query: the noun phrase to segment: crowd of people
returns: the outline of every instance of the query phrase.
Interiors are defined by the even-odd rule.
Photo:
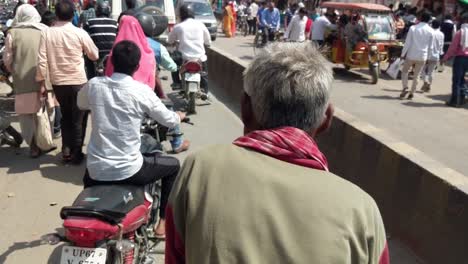
[[[45,108],[55,110],[58,122],[54,136],[62,139],[62,162],[79,165],[84,161],[83,146],[89,114],[92,121],[92,130],[88,146],[84,187],[107,183],[144,185],[162,179],[162,198],[159,223],[155,229],[156,236],[164,237],[165,204],[180,166],[176,158],[160,155],[145,159],[140,152],[140,125],[146,114],[169,129],[174,138],[170,141],[174,154],[188,150],[191,142],[183,139],[179,124],[185,117],[185,113],[169,110],[163,102],[166,98],[159,79],[158,68],[164,68],[172,73],[177,87],[179,66],[185,60],[201,60],[206,71],[205,47],[210,45],[210,35],[204,24],[194,20],[194,12],[187,6],[180,7],[180,23],[175,26],[167,38],[170,45],[178,45],[177,51],[180,61],[176,62],[165,47],[153,38],[155,23],[151,15],[140,12],[124,11],[118,21],[111,18],[109,2],[103,1],[96,3],[91,2],[81,14],[77,14],[75,5],[72,1],[64,0],[55,4],[55,13],[35,7],[29,4],[19,3],[15,11],[15,16],[6,38],[4,61],[13,78],[15,98],[15,110],[19,117],[22,133],[30,149],[30,156],[35,158],[56,148],[55,145],[45,148],[38,144],[44,135],[37,133],[40,121],[37,114]],[[202,88],[208,93],[207,75],[201,81]],[[135,0],[127,0],[127,6],[135,5]],[[103,72],[99,73],[99,65],[105,66]]]
[[[465,23],[463,14],[455,15],[444,13],[442,6],[431,11],[427,5],[420,9],[410,5],[400,4],[397,9],[392,5],[388,6],[392,12],[393,20],[390,25],[369,22],[366,29],[360,21],[360,13],[338,13],[334,10],[325,10],[317,9],[310,11],[305,8],[303,2],[291,2],[285,10],[281,11],[277,9],[273,1],[240,1],[238,5],[237,1],[231,1],[226,4],[223,22],[223,29],[227,37],[233,37],[236,33],[236,19],[238,15],[247,15],[249,26],[248,34],[256,34],[257,30],[262,30],[263,43],[276,40],[276,33],[282,28],[284,32],[284,40],[292,42],[303,42],[310,40],[320,46],[333,39],[333,33],[342,35],[342,39],[345,39],[348,52],[353,51],[357,43],[366,41],[375,29],[381,33],[392,34],[404,43],[401,57],[404,61],[402,68],[402,83],[403,89],[400,95],[402,99],[413,99],[419,80],[423,79],[423,84],[420,90],[426,93],[431,91],[432,84],[436,71],[443,72],[446,62],[453,58],[454,64],[452,82],[452,98],[447,102],[448,106],[459,107],[465,103],[465,96],[466,92],[464,76],[466,72],[465,52],[464,39]],[[408,77],[411,72],[414,76],[412,86],[408,85]]]
[[[452,93],[450,99],[445,104],[452,107],[459,107],[465,104],[466,91],[465,84],[465,74],[468,70],[467,57],[468,59],[468,40],[463,39],[467,33],[468,13],[460,14],[454,23],[451,14],[444,14],[442,8],[439,8],[433,12],[426,7],[418,11],[417,8],[401,5],[395,13],[397,29],[399,34],[404,40],[404,45],[401,56],[404,61],[402,71],[402,91],[400,95],[401,99],[412,99],[417,88],[420,78],[424,82],[421,88],[421,92],[430,92],[435,71],[443,72],[444,66],[449,60],[453,59],[452,76]],[[408,84],[408,77],[411,70],[413,73],[413,81],[410,90]]]

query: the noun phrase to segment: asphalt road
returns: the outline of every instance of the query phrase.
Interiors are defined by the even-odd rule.
[[[457,109],[445,106],[445,101],[447,101],[451,93],[451,68],[447,66],[444,73],[436,73],[431,93],[427,94],[416,93],[412,101],[398,99],[401,88],[401,80],[391,80],[385,73],[376,85],[370,84],[370,77],[366,71],[346,71],[341,65],[335,65],[335,79],[332,92],[332,102],[339,108],[376,127],[386,130],[395,138],[403,141],[425,153],[434,159],[459,172],[468,176],[468,141],[466,136],[468,129],[468,107]],[[253,60],[254,52],[252,46],[253,36],[244,37],[240,36],[230,39],[220,34],[217,40],[213,45],[247,62]],[[422,84],[420,80],[418,90]]]

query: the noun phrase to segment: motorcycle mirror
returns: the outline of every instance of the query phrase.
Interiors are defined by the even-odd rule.
[[[9,19],[8,21],[7,19],[6,25],[9,29],[10,28],[13,22],[13,19]]]

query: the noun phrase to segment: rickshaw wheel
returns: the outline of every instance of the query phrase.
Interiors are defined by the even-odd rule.
[[[369,65],[370,74],[372,79],[371,83],[373,84],[377,84],[379,77],[379,73],[380,69],[379,65],[375,66],[371,65]]]

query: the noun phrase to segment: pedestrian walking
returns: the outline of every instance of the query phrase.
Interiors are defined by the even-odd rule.
[[[441,31],[444,35],[444,46],[443,50],[444,54],[446,54],[454,36],[457,30],[457,28],[455,24],[452,19],[452,16],[449,14],[445,16],[445,18],[441,24],[440,29]],[[439,72],[443,72],[444,70],[444,64],[441,60],[440,65],[440,66],[438,70]]]
[[[88,4],[85,10],[80,14],[79,21],[79,27],[84,27],[87,23],[89,19],[92,19],[96,17],[96,13],[94,0],[91,0]]]
[[[299,7],[297,3],[292,3],[287,9],[284,15],[284,28],[287,29],[288,29],[288,27],[293,18],[296,14]]]
[[[108,1],[102,1],[97,4],[96,10],[96,18],[89,19],[84,26],[84,28],[89,34],[92,39],[99,50],[99,63],[103,63],[104,60],[111,50],[115,41],[118,29],[116,20],[110,18],[111,10]],[[88,59],[85,59],[87,76],[89,80],[90,79],[96,76],[96,70],[95,63]]]
[[[284,37],[289,41],[294,42],[304,42],[306,39],[306,27],[308,19],[307,14],[307,10],[304,8],[300,8],[298,14],[293,16],[290,22],[289,23]]]
[[[61,109],[56,97],[53,95],[54,114],[53,117],[53,135],[54,139],[57,139],[61,137],[61,117],[62,119]],[[47,27],[51,27],[56,24],[57,19],[55,13],[52,12],[48,10],[42,14],[41,19],[41,23],[47,26]],[[48,91],[53,91],[52,85],[50,82],[50,77],[47,77],[46,81],[45,83]]]
[[[236,13],[234,10],[234,6],[232,1],[230,1],[225,7],[223,21],[223,29],[225,34],[227,38],[235,37],[236,29],[236,21],[235,16],[236,18]]]
[[[44,97],[47,96],[47,89],[35,80],[35,76],[37,64],[37,55],[41,38],[41,31],[48,29],[45,25],[40,23],[41,17],[37,10],[31,5],[27,4],[23,4],[17,10],[15,17],[16,22],[13,27],[9,32],[5,42],[5,49],[4,62],[7,69],[12,73],[13,81],[15,88],[15,111],[18,115],[22,135],[26,142],[30,148],[30,156],[34,158],[39,156],[42,151],[47,151],[46,149],[42,150],[36,145],[37,125],[37,113],[42,109]]]
[[[450,100],[446,104],[453,107],[458,107],[465,104],[465,95],[463,91],[465,86],[465,75],[468,70],[468,13],[466,13],[462,16],[461,21],[462,23],[461,28],[454,36],[451,44],[448,50],[443,59],[443,63],[455,56],[453,63],[452,72],[452,94]]]
[[[252,34],[254,35],[256,34],[257,26],[257,15],[259,8],[258,4],[254,1],[253,0],[249,7],[247,13],[248,11],[248,21],[249,29],[248,34]]]
[[[440,30],[440,22],[437,20],[432,20],[432,27],[434,30],[434,48],[429,51],[428,58],[425,68],[423,71],[423,77],[424,83],[421,89],[422,92],[430,92],[433,78],[433,74],[438,63],[440,59],[443,54],[444,38],[444,34]]]
[[[87,81],[84,65],[83,52],[89,59],[94,61],[98,59],[98,50],[89,35],[83,30],[73,26],[72,21],[74,14],[74,6],[72,2],[64,0],[57,3],[55,12],[58,20],[54,26],[44,31],[40,42],[40,46],[38,54],[38,68],[36,80],[43,82],[49,73],[54,92],[60,104],[62,112],[61,129],[62,127],[62,155],[65,162],[71,162],[75,164],[80,164],[84,157],[82,150],[85,129],[87,124],[83,122],[85,113],[78,108],[76,101],[78,92]]]
[[[318,46],[322,46],[324,43],[324,41],[326,29],[332,26],[332,24],[329,19],[332,15],[333,14],[326,13],[326,14],[319,17],[315,20],[312,28],[311,37],[312,42],[316,43]]]
[[[434,31],[428,24],[431,18],[431,14],[424,12],[421,16],[420,23],[414,25],[410,28],[403,48],[401,57],[405,60],[402,71],[402,84],[403,88],[399,99],[404,99],[408,95],[407,99],[411,100],[414,96],[414,93],[417,87],[419,77],[427,60],[429,54],[434,48]],[[413,66],[413,80],[411,90],[408,90],[408,79],[409,71]]]

